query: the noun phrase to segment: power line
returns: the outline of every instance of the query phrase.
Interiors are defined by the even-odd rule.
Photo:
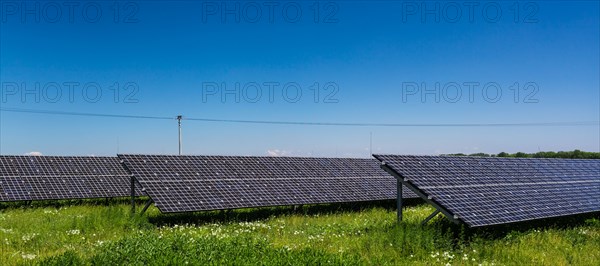
[[[101,117],[123,118],[144,119],[151,119],[172,120],[177,118],[175,117],[168,117],[150,116],[128,115],[107,114],[91,113],[68,112],[62,111],[37,110],[33,109],[9,108],[0,108],[0,111],[6,112],[25,113],[45,114],[50,115],[57,115],[78,116]]]
[[[261,124],[280,125],[295,125],[318,126],[334,126],[357,127],[525,127],[548,126],[596,126],[600,125],[600,121],[581,121],[559,122],[539,122],[517,123],[425,123],[421,124],[401,123],[350,123],[328,122],[312,122],[290,121],[247,120],[231,119],[222,119],[200,118],[182,117],[183,120],[204,122],[227,123]],[[130,115],[111,114],[89,113],[70,112],[42,110],[14,108],[0,108],[1,112],[28,113],[54,115],[84,116],[91,117],[127,118],[134,119],[176,120],[178,116],[152,116]]]
[[[363,127],[503,127],[526,126],[585,126],[600,125],[600,122],[596,121],[568,122],[552,122],[530,123],[451,123],[429,124],[411,124],[389,123],[347,123],[325,122],[303,122],[281,121],[244,120],[231,120],[215,119],[193,118],[185,118],[188,120],[194,121],[215,122],[238,123],[265,124],[288,125],[300,125],[323,126],[340,126]]]

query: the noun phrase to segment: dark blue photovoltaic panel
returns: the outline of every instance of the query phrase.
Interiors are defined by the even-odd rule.
[[[277,157],[209,156],[171,156],[149,155],[119,155],[128,169],[144,188],[161,212],[182,212],[268,206],[368,201],[394,199],[396,195],[396,180],[379,168],[379,162],[371,159],[321,158]],[[415,194],[405,188],[403,196],[407,198],[418,198]]]
[[[0,156],[0,201],[15,201],[38,200],[98,198],[130,196],[130,175],[123,167],[117,157],[73,157],[51,156]],[[136,193],[138,196],[143,194],[141,190]]]
[[[533,159],[486,157],[374,155],[379,160],[384,163],[411,185],[462,221],[472,227],[507,223],[600,211],[600,160],[566,159]]]

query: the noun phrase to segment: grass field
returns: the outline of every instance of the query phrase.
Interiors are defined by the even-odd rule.
[[[11,204],[0,205],[0,265],[174,265],[269,264],[304,265],[308,264],[431,265],[600,265],[600,220],[598,214],[594,214],[515,225],[474,230],[450,223],[440,215],[427,225],[421,227],[420,223],[434,208],[417,201],[413,202],[405,208],[405,222],[399,225],[395,221],[396,214],[393,202],[312,206],[247,209],[228,212],[212,212],[169,215],[161,214],[153,206],[142,216],[130,217],[130,206],[124,201],[108,201],[69,201],[57,203]]]

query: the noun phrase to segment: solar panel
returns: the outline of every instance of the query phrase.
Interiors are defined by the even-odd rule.
[[[396,195],[396,180],[379,168],[378,161],[371,159],[322,158],[283,157],[204,156],[131,155],[119,155],[128,169],[144,188],[161,212],[180,212],[288,205],[368,201],[394,199]],[[416,198],[415,194],[406,189],[404,196]]]
[[[51,156],[0,156],[0,201],[16,201],[93,198],[121,197],[130,196],[130,175],[123,167],[117,157],[73,157]],[[141,189],[136,195],[142,195]]]
[[[472,227],[500,224],[554,217],[600,211],[600,160],[566,159],[538,159],[448,156],[423,156],[373,155],[394,175],[401,178],[404,184],[431,202],[450,218],[459,220]]]

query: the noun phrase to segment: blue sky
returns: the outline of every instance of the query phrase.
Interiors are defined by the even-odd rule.
[[[597,1],[508,2],[379,1],[297,2],[176,1],[119,2],[116,6],[113,1],[77,2],[74,7],[65,2],[3,1],[0,7],[0,79],[2,87],[1,107],[72,112],[131,115],[247,120],[358,123],[436,124],[576,122],[600,120],[600,7]],[[600,128],[598,124],[577,126],[483,127],[359,127],[255,124],[190,121],[183,120],[183,151],[187,154],[326,156],[369,157],[369,135],[373,136],[373,153],[421,154],[569,150],[600,151]],[[113,155],[117,153],[177,154],[177,121],[167,120],[66,116],[7,112],[0,112],[0,154],[23,154],[35,151],[47,155]],[[269,86],[274,87],[270,98]]]

